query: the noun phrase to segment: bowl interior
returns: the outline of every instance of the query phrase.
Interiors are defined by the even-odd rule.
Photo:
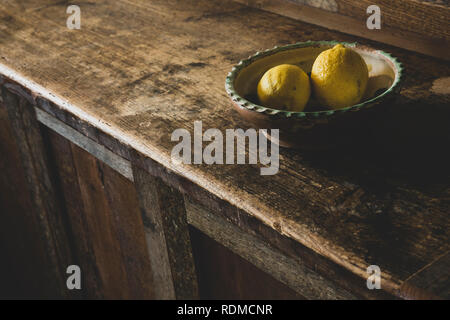
[[[261,55],[249,60],[249,63],[240,70],[236,76],[234,83],[235,90],[238,95],[255,104],[258,104],[256,90],[259,81],[265,72],[271,68],[281,64],[292,64],[301,67],[306,73],[310,73],[314,62],[318,55],[323,51],[333,47],[336,43],[319,44],[297,47],[294,45],[290,48],[280,48],[271,50]],[[381,94],[392,86],[398,74],[398,70],[392,60],[386,55],[379,51],[355,44],[343,44],[354,50],[360,54],[367,64],[369,71],[369,80],[365,94],[361,103],[377,96]],[[305,113],[320,110],[324,106],[318,106],[314,99],[310,99],[304,111]]]

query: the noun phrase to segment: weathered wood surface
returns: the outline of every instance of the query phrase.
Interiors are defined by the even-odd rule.
[[[39,106],[129,160],[130,147],[212,194],[206,200],[214,210],[235,216],[229,219],[239,224],[246,216],[266,225],[361,278],[361,287],[365,287],[366,267],[372,264],[379,265],[383,273],[382,289],[397,295],[402,282],[448,250],[449,160],[443,149],[449,143],[448,120],[448,96],[431,90],[436,79],[450,76],[449,64],[388,46],[348,36],[237,4],[214,1],[99,1],[94,4],[80,3],[82,11],[82,30],[70,32],[65,25],[65,6],[59,1],[29,1],[25,4],[9,0],[0,4],[0,72],[41,95],[37,102]],[[331,39],[362,42],[390,52],[399,58],[405,66],[404,86],[397,103],[375,128],[373,136],[363,136],[363,143],[335,152],[312,153],[281,149],[281,171],[275,176],[260,176],[257,165],[230,166],[176,165],[170,162],[170,152],[174,144],[169,137],[175,128],[185,128],[192,132],[194,120],[202,120],[204,128],[246,128],[247,124],[233,111],[223,88],[224,79],[233,64],[257,50],[308,39]],[[220,201],[240,210],[221,210]]]
[[[14,138],[20,157],[20,162],[23,169],[27,187],[23,190],[24,198],[29,194],[32,205],[30,209],[32,213],[29,217],[39,233],[39,240],[44,247],[44,260],[47,264],[46,281],[48,281],[48,287],[53,289],[54,297],[67,297],[76,296],[77,292],[71,292],[67,289],[65,271],[69,265],[73,264],[73,260],[64,219],[62,213],[62,204],[59,200],[58,190],[51,169],[51,165],[47,156],[46,144],[33,106],[27,97],[16,93],[21,89],[13,85],[7,84],[1,87],[3,102],[8,112],[8,116]]]
[[[73,263],[81,267],[82,289],[78,297],[93,299],[106,298],[175,298],[174,290],[168,290],[159,282],[164,270],[169,270],[168,280],[173,287],[170,262],[152,274],[153,262],[163,260],[156,252],[161,244],[151,237],[144,244],[142,230],[145,225],[147,233],[155,231],[154,225],[149,223],[148,213],[155,214],[155,207],[146,201],[157,201],[147,188],[140,188],[147,214],[138,209],[135,187],[83,150],[65,139],[80,138],[69,127],[38,110],[38,116],[51,130],[44,129],[51,161],[54,165],[58,185],[63,196],[64,208],[61,214],[66,217],[69,226],[70,240],[74,255]],[[192,247],[196,252],[196,265],[201,267],[202,288],[202,298],[228,298],[295,299],[304,298],[271,277],[272,269],[261,271],[194,230],[195,242]],[[45,275],[51,271],[34,268],[28,272],[29,256],[39,254],[39,250],[31,248],[25,241],[38,245],[42,244],[34,226],[24,229],[27,225],[26,220],[12,225],[11,218],[27,220],[26,210],[14,210],[12,203],[16,198],[22,206],[27,203],[24,192],[19,199],[13,194],[9,174],[4,174],[0,185],[2,233],[1,252],[8,262],[12,257],[11,266],[2,265],[0,297],[55,297],[56,290],[45,281]],[[2,124],[1,141],[2,151],[9,155],[7,159],[0,158],[0,164],[5,173],[9,173],[13,167],[14,140],[7,131],[9,124],[3,111],[0,118]],[[179,269],[177,288],[178,293],[189,278],[185,276],[192,271],[192,261],[178,261],[174,267]],[[95,142],[84,136],[76,143],[89,151],[96,146]],[[225,225],[207,224],[208,230],[212,228],[222,232]],[[95,156],[109,162],[113,157],[103,157],[103,153],[94,152]],[[45,262],[38,256],[33,259],[45,268]],[[16,181],[15,188],[27,185]],[[21,171],[13,171],[11,176],[21,175]],[[27,231],[16,240],[14,235],[22,232]],[[95,214],[91,209],[93,205],[100,211]],[[170,239],[185,243],[185,238]],[[146,179],[148,174],[136,168]],[[230,234],[236,239],[240,239],[240,234]],[[185,210],[179,200],[177,208]],[[113,222],[111,218],[111,211],[115,212]],[[138,213],[143,214],[142,224]],[[244,256],[248,258],[250,252],[246,251]],[[12,144],[9,148],[2,148],[7,144]],[[89,189],[88,194],[80,189]],[[27,255],[18,260],[23,253]],[[55,134],[53,130],[64,135]],[[191,217],[195,214],[189,210]]]
[[[450,278],[450,253],[448,252],[437,259],[414,274],[403,283],[401,289],[401,296],[407,299],[421,299],[425,300],[432,299],[439,299],[448,298],[450,295],[450,289],[448,285]]]
[[[242,300],[252,300],[256,299],[261,300],[302,300],[306,298],[303,296],[271,277],[267,272],[260,269],[250,262],[235,254],[225,246],[213,240],[194,227],[190,227],[190,232],[198,276],[200,299]]]
[[[382,42],[448,60],[450,55],[450,4],[440,1],[392,0],[236,0],[237,2],[286,16],[306,22],[326,27],[331,29]],[[369,30],[366,25],[368,17],[367,8],[372,5],[377,5],[381,11],[381,29]]]
[[[198,299],[198,286],[186,214],[183,196],[176,190],[164,184],[160,178],[151,176],[148,172],[133,164],[133,173],[135,181],[135,185],[140,202],[140,208],[146,232],[147,244],[151,261],[151,265],[157,299]]]
[[[84,298],[129,299],[150,299],[155,297],[149,257],[144,232],[136,191],[132,183],[113,169],[101,162],[85,151],[47,128],[51,148],[50,153],[56,168],[65,205],[65,214],[69,223],[72,236],[71,240],[77,260],[82,272],[82,291]]]
[[[133,181],[132,171],[130,162],[124,159],[103,146],[90,139],[64,123],[38,108],[35,108],[37,120],[46,126],[75,144],[92,155],[96,158],[105,163],[128,179]]]
[[[42,240],[43,235],[36,218],[31,194],[28,189],[24,170],[7,111],[0,94],[0,168],[1,172],[0,179],[0,251],[2,256],[0,270],[0,298],[56,298],[61,291],[60,282],[55,281],[56,277],[51,273],[55,271],[52,265],[56,262],[48,254],[47,247],[48,243]]]
[[[345,274],[342,269],[326,261],[306,248],[280,235],[274,230],[257,223],[229,206],[186,181],[175,176],[153,161],[143,161],[144,170],[135,168],[144,178],[144,182],[149,179],[147,172],[178,188],[185,194],[191,194],[199,203],[194,203],[185,197],[186,216],[189,223],[249,261],[249,263],[262,269],[264,273],[274,277],[308,298],[326,297],[335,298],[345,298],[339,291],[350,292],[360,298],[393,298],[381,292],[364,290],[357,279]],[[175,294],[170,263],[161,219],[153,217],[157,200],[154,188],[148,183],[144,183],[138,187],[143,209],[143,225],[146,231],[147,244],[153,275],[152,286],[155,292],[155,297],[160,299],[173,298]],[[82,197],[78,196],[75,164],[71,164],[71,150],[64,146],[72,144],[52,133],[52,145],[56,159],[57,169],[64,190],[70,190],[65,192],[65,200],[72,230],[79,228],[81,214],[83,210]],[[36,108],[38,120],[62,136],[88,152],[93,151],[92,155],[112,168],[129,180],[135,181],[128,173],[131,168],[131,161],[115,156],[93,140],[79,133],[67,125],[43,111]],[[94,265],[91,269],[91,262],[96,260],[93,251],[81,241],[78,245],[80,262],[88,276],[85,285],[87,293],[86,297],[112,296],[107,284],[99,287],[98,274]],[[221,297],[216,289],[222,285],[223,280],[208,285],[203,279],[202,297]],[[230,287],[223,294],[236,294],[240,297],[248,297],[252,296],[247,285],[238,284]],[[202,253],[201,249],[193,247],[197,252],[197,264],[210,266],[216,268],[217,262],[211,263],[206,262],[210,245],[206,244],[206,254]],[[184,261],[186,247],[179,257],[184,263],[172,266],[188,273],[192,261]],[[222,214],[215,213],[216,217],[199,204],[221,208]],[[270,297],[269,293],[272,286],[279,287],[275,281],[263,276],[268,282],[265,297]],[[115,143],[100,136],[99,139],[111,146]],[[89,230],[85,229],[82,239],[89,240]],[[229,254],[219,252],[214,255],[221,259]],[[241,265],[242,258],[232,258],[237,264],[236,268]],[[178,211],[183,215],[184,207],[179,204]],[[155,220],[159,221],[159,227],[155,228],[155,223],[148,223]],[[332,278],[336,285],[329,281],[324,278]],[[134,161],[142,162],[138,155]],[[271,248],[266,240],[276,246]],[[231,219],[239,222],[237,227]],[[175,191],[170,189],[168,196]],[[204,248],[202,239],[199,245]],[[298,267],[304,272],[298,272]],[[286,291],[281,287],[280,292]],[[206,271],[204,267],[200,272]]]
[[[186,206],[187,222],[250,262],[244,263],[241,258],[232,257],[234,268],[244,267],[249,263],[260,268],[267,276],[259,275],[268,282],[264,287],[264,295],[258,287],[259,296],[270,297],[271,288],[278,288],[274,295],[287,293],[283,286],[269,276],[271,276],[297,291],[291,298],[298,296],[312,298],[353,298],[352,293],[361,298],[388,298],[389,296],[361,289],[354,279],[343,275],[341,270],[315,256],[300,246],[295,246],[275,231],[268,235],[266,230],[257,230],[254,222],[242,223],[241,215],[239,228],[232,222],[218,216],[214,216],[199,204],[186,198],[184,207],[179,200],[170,202],[178,203],[177,210],[182,216]],[[191,283],[189,278],[194,280],[192,289],[196,287],[190,255],[184,253],[190,249],[184,245],[190,241],[186,238],[186,232],[179,232],[185,236],[169,237],[169,246],[176,247],[171,240],[175,239],[183,245],[183,250],[170,250],[180,252],[179,258],[170,260],[179,262],[171,266],[161,219],[154,215],[159,206],[157,192],[163,188],[170,197],[175,191],[165,187],[155,189],[154,178],[148,177],[147,171],[182,190],[186,194],[194,194],[198,201],[204,204],[206,194],[200,190],[191,187],[184,181],[176,181],[158,164],[144,161],[145,170],[135,167],[140,177],[135,183],[140,195],[143,218],[143,226],[146,231],[147,245],[153,277],[152,286],[156,299],[175,298],[175,286],[178,292]],[[79,229],[82,222],[83,200],[78,190],[76,167],[73,162],[70,148],[72,144],[55,134],[50,134],[57,172],[65,195],[65,201],[71,227],[76,234],[85,234],[79,241],[75,241],[80,265],[86,274],[84,285],[85,297],[113,297],[108,284],[102,286],[98,269],[95,265],[95,254],[85,242],[90,239],[89,230],[85,225],[83,232]],[[134,181],[134,177],[130,177],[128,173],[131,169],[131,162],[113,154],[96,142],[43,111],[36,108],[38,120],[49,128],[75,144],[115,170],[129,180]],[[216,289],[223,285],[224,279],[212,283],[202,282],[202,297],[221,297],[236,294],[240,297],[252,297],[250,286],[239,283],[218,294]],[[192,247],[197,250],[196,264],[203,266],[201,272],[205,271],[205,264],[217,269],[217,262],[207,262],[210,244],[200,239],[200,248]],[[171,269],[180,269],[177,274],[183,273],[180,283],[174,286]],[[219,249],[213,258],[226,259],[231,255]],[[276,241],[276,247],[272,248],[264,240],[268,238],[270,243]],[[335,278],[339,273],[339,281],[329,282],[326,278]],[[192,277],[185,277],[189,272]],[[225,209],[222,202],[221,211]],[[118,184],[117,189],[123,189]],[[134,204],[127,203],[132,208]],[[208,277],[211,271],[206,271]],[[206,252],[201,251],[206,248]]]
[[[277,280],[301,294],[308,299],[356,299],[354,295],[344,290],[331,281],[318,274],[305,265],[301,260],[288,257],[265,243],[255,236],[242,232],[242,230],[196,204],[186,198],[186,209],[188,212],[188,220],[190,224],[205,233],[206,235],[220,243],[248,261],[260,269],[270,274]]]

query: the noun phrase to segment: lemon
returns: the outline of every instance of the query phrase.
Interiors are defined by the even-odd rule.
[[[366,64],[362,57],[356,52],[339,44],[332,48],[322,52],[316,59],[312,67],[311,76],[312,87],[316,98],[320,103],[333,109],[337,109],[353,105],[360,102],[365,92],[368,80],[368,69]]]
[[[282,64],[270,69],[263,75],[258,84],[257,89],[258,97],[262,105],[290,111],[302,111],[307,103],[309,99],[311,91],[309,79],[306,73],[298,66],[286,64]]]

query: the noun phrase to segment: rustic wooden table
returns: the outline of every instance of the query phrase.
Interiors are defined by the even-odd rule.
[[[66,4],[56,0],[4,1],[0,5],[0,154],[1,251],[10,258],[9,270],[19,270],[29,281],[23,291],[61,297],[166,298],[221,297],[306,298],[449,298],[449,209],[450,205],[449,170],[449,62],[321,28],[232,2],[213,0],[179,1],[154,0],[150,2],[134,0],[80,2],[82,22],[80,31],[66,28]],[[180,127],[192,132],[194,121],[201,120],[204,128],[249,128],[232,108],[224,89],[224,81],[233,64],[259,50],[299,41],[327,39],[361,42],[390,52],[404,64],[405,72],[401,94],[380,122],[356,144],[338,150],[314,152],[280,149],[280,172],[273,176],[260,176],[258,165],[185,165],[171,163],[171,132]],[[83,275],[82,293],[66,290],[66,267],[72,264],[80,265]],[[381,290],[367,290],[367,267],[371,265],[379,265],[382,275]],[[43,275],[44,281],[30,275]]]

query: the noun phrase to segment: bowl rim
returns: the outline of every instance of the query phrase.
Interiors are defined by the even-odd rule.
[[[276,46],[270,49],[263,51],[259,51],[247,58],[240,61],[232,69],[227,75],[225,83],[225,88],[227,93],[235,104],[244,109],[273,116],[278,116],[304,118],[311,118],[328,117],[337,114],[344,113],[350,111],[357,111],[363,108],[368,108],[381,100],[381,99],[390,94],[397,88],[402,76],[403,67],[401,62],[395,57],[388,53],[381,50],[375,50],[369,46],[361,45],[356,42],[324,41],[308,41],[304,42],[299,42],[282,46]],[[390,87],[382,93],[366,101],[347,107],[334,110],[312,111],[291,111],[275,109],[259,105],[248,100],[238,94],[235,89],[234,82],[240,71],[258,59],[284,51],[306,47],[321,45],[333,46],[338,44],[342,44],[346,47],[355,48],[359,46],[372,49],[377,53],[383,56],[394,65],[396,73],[394,81]]]

